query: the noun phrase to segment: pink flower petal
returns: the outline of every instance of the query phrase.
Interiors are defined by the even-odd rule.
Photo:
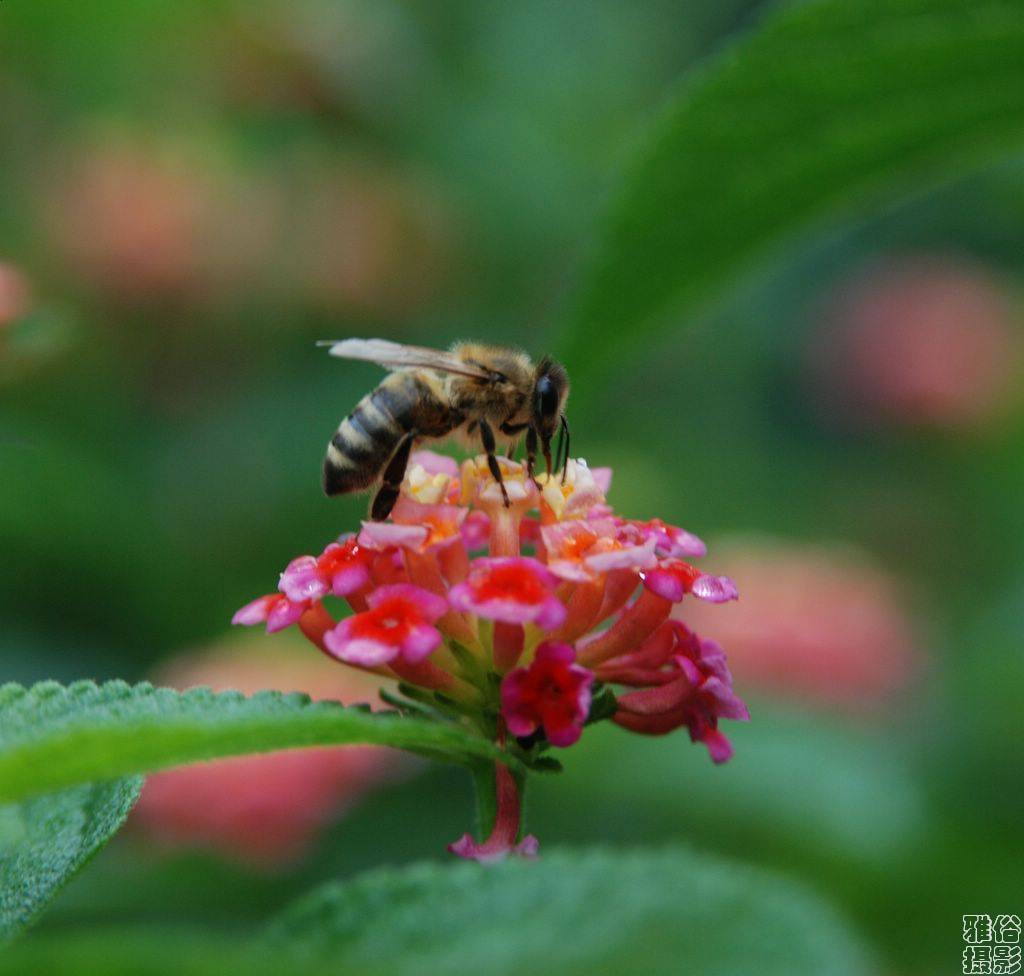
[[[271,608],[268,615],[266,628],[268,633],[273,633],[283,629],[297,622],[307,608],[306,604],[292,601],[282,595]]]
[[[455,478],[459,476],[459,465],[453,458],[427,450],[420,450],[412,453],[409,460],[410,466],[417,465],[421,467],[430,474],[443,474]]]
[[[488,865],[498,863],[506,859],[510,855],[515,855],[523,858],[530,859],[537,857],[539,850],[539,842],[534,835],[528,835],[516,845],[510,847],[490,845],[486,843],[480,844],[473,839],[472,835],[467,833],[461,838],[447,847],[450,852],[466,859],[474,860],[481,864]]]
[[[628,547],[587,555],[584,559],[585,566],[598,573],[604,573],[619,569],[648,569],[656,566],[657,558],[654,553],[656,541],[651,539],[643,545]]]
[[[584,562],[568,559],[549,559],[547,566],[550,571],[559,578],[571,582],[588,582],[594,579],[594,572],[588,572]]]
[[[670,535],[671,545],[667,554],[681,558],[706,556],[707,546],[699,537],[681,529],[674,529]]]
[[[613,470],[609,467],[599,467],[591,469],[591,473],[596,484],[602,494],[606,495],[610,492]]]
[[[290,562],[280,577],[279,588],[290,600],[297,601],[321,599],[329,590],[328,582],[318,573],[317,558],[311,556],[300,556]]]
[[[336,572],[331,579],[331,592],[337,596],[346,596],[361,590],[370,583],[370,575],[368,567],[362,563],[355,563]]]
[[[702,740],[708,749],[711,758],[715,764],[720,764],[726,762],[733,754],[733,748],[728,738],[716,729],[708,732]]]
[[[372,667],[387,663],[398,656],[398,647],[366,638],[357,638],[349,640],[342,640],[335,637],[336,631],[328,631],[324,638],[324,642],[333,655],[343,662]]]
[[[534,618],[534,623],[539,627],[545,630],[556,630],[564,623],[567,613],[566,608],[556,597],[552,596],[542,604]]]
[[[722,603],[737,599],[739,595],[735,585],[729,577],[721,576],[701,575],[693,584],[691,590],[693,595],[707,602],[714,603]]]
[[[442,638],[440,632],[435,628],[427,624],[411,627],[401,646],[402,658],[412,663],[416,663],[426,658],[440,645]]]
[[[445,598],[413,584],[407,583],[398,583],[379,587],[369,595],[367,602],[371,608],[375,608],[385,601],[397,598],[413,605],[421,616],[433,623],[448,612],[449,606]]]
[[[407,548],[421,548],[430,533],[426,527],[418,525],[400,525],[382,522],[365,522],[358,538],[359,544],[371,549],[382,550],[397,546]]]
[[[595,677],[589,670],[575,663],[575,652],[570,644],[556,641],[545,641],[539,645],[533,660],[529,665],[512,671],[503,679],[500,692],[502,714],[510,731],[517,736],[528,735],[542,727],[551,745],[566,747],[575,743],[579,738],[591,706],[591,686]]]
[[[659,568],[653,568],[645,572],[643,581],[645,587],[657,595],[673,602],[681,601],[686,591],[683,581],[677,575]]]
[[[278,594],[270,594],[256,599],[238,610],[232,618],[232,625],[252,626],[266,621],[271,607],[278,597]]]
[[[461,531],[463,542],[467,549],[471,551],[483,548],[488,542],[490,534],[490,518],[485,512],[478,510],[472,510],[462,524]]]
[[[553,726],[549,725],[545,728],[548,739],[553,746],[564,748],[568,747],[576,743],[582,735],[582,726],[569,722],[560,726]]]

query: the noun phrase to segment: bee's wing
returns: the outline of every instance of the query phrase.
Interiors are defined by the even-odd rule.
[[[427,368],[483,380],[490,379],[490,374],[485,370],[465,362],[451,352],[401,344],[381,339],[360,339],[353,338],[337,341],[327,340],[318,342],[318,345],[328,346],[329,355],[345,358],[373,362],[389,370],[408,368]]]

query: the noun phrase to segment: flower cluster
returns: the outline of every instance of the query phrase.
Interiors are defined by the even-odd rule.
[[[686,597],[715,604],[738,598],[730,578],[706,574],[689,562],[707,551],[700,538],[660,520],[640,521],[619,517],[606,502],[611,473],[570,458],[563,473],[530,479],[523,466],[505,457],[499,460],[509,502],[507,506],[483,456],[462,463],[426,451],[414,454],[390,522],[365,522],[358,535],[343,536],[318,555],[294,558],[281,575],[278,590],[238,610],[234,623],[264,623],[270,632],[295,624],[323,653],[350,666],[398,681],[403,697],[389,697],[392,704],[461,723],[501,745],[525,767],[558,768],[545,751],[575,744],[587,723],[608,719],[630,731],[657,736],[685,726],[693,742],[703,742],[715,763],[728,759],[733,749],[718,727],[719,719],[747,719],[746,707],[734,692],[721,647],[692,633],[671,612]],[[496,821],[491,835],[480,843],[468,834],[449,848],[459,855],[484,861],[537,851],[534,837],[520,839],[519,782],[501,763],[495,772]],[[353,612],[339,621],[323,605],[330,596],[345,600]]]

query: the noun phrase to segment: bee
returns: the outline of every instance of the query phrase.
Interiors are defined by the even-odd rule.
[[[527,475],[533,479],[538,447],[544,457],[549,477],[552,472],[551,441],[558,431],[557,461],[564,469],[569,453],[569,430],[564,411],[570,385],[564,367],[546,356],[535,365],[525,353],[514,349],[469,342],[457,343],[448,352],[400,344],[381,339],[352,339],[320,342],[336,357],[373,362],[392,372],[346,416],[329,442],[323,468],[323,489],[328,496],[361,491],[380,483],[371,506],[371,518],[377,522],[386,519],[397,500],[411,451],[422,442],[460,435],[469,445],[478,440],[486,454],[490,472],[501,489],[506,508],[510,502],[496,455],[498,436],[509,442],[510,455],[525,433]]]

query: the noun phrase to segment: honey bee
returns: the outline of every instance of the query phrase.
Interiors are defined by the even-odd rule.
[[[533,479],[538,446],[545,460],[549,477],[552,471],[551,440],[559,432],[556,463],[564,469],[569,452],[569,427],[563,412],[570,387],[564,367],[546,356],[535,365],[523,351],[476,343],[458,343],[447,351],[404,345],[382,339],[350,339],[322,342],[333,356],[376,363],[392,372],[348,414],[330,440],[323,468],[323,488],[329,496],[364,490],[381,482],[371,505],[371,519],[385,520],[396,502],[412,448],[423,442],[460,434],[470,445],[479,438],[491,473],[501,490],[507,508],[509,500],[496,454],[498,435],[508,442],[511,453],[525,433],[527,474]]]

